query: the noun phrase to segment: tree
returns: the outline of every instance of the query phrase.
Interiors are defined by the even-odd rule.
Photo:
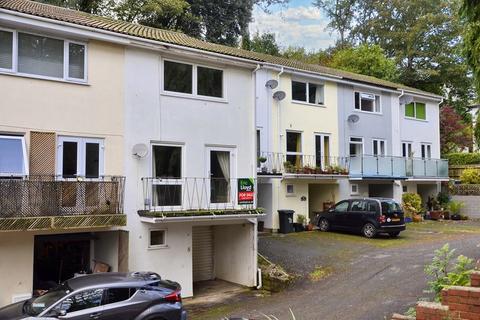
[[[480,112],[478,111],[477,111],[475,124],[474,129],[474,138],[477,149],[478,150],[480,150]]]
[[[94,14],[101,14],[103,9],[105,9],[108,4],[103,0],[36,0],[39,2],[46,3],[67,8],[81,11]]]
[[[328,25],[330,29],[338,31],[340,37],[339,42],[339,46],[343,48],[347,43],[347,34],[350,29],[351,31],[351,26],[354,16],[354,8],[355,0],[313,0],[313,5],[325,12],[330,21]]]
[[[329,65],[331,67],[375,77],[391,81],[395,81],[397,76],[397,69],[394,60],[386,57],[382,48],[376,45],[363,44],[357,47],[351,47],[339,50],[335,52]]]
[[[463,19],[463,24],[464,28],[463,37],[464,52],[467,62],[473,71],[474,81],[477,91],[480,91],[480,2],[477,0],[464,0],[461,9],[461,15]]]
[[[280,54],[280,50],[275,38],[275,34],[271,33],[265,33],[261,34],[257,31],[251,40],[249,37],[244,37],[246,41],[242,41],[242,48],[246,50],[278,56]]]
[[[443,106],[440,110],[440,138],[441,154],[443,155],[454,152],[460,151],[466,148],[471,148],[472,144],[472,131],[470,126],[465,123],[461,116],[457,113],[453,107],[449,106]]]

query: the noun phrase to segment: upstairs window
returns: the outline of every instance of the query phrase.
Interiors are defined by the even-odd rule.
[[[307,103],[319,105],[324,105],[324,85],[307,82],[292,81],[292,100],[295,101],[305,102]]]
[[[376,156],[385,156],[386,154],[386,141],[381,139],[373,139],[373,155]]]
[[[424,159],[431,159],[431,144],[421,144],[421,157]]]
[[[23,136],[0,136],[0,176],[19,176],[28,174],[27,169],[26,149],[25,144],[25,140]]]
[[[50,79],[55,79],[86,82],[86,45],[69,41],[21,32],[0,30],[0,70],[21,74],[38,76]]]
[[[369,112],[377,113],[381,113],[381,106],[380,97],[381,96],[370,93],[359,92],[355,92],[354,95],[355,105],[355,109],[358,110]]]
[[[173,92],[185,94],[189,94],[199,96],[217,98],[224,98],[223,70],[190,64],[165,60],[164,61],[164,91],[169,92]]]
[[[426,107],[425,103],[417,102],[412,102],[410,103],[405,105],[405,117],[418,119],[422,120],[426,120]]]

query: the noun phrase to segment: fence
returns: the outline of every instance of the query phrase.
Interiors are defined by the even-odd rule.
[[[252,178],[239,178],[235,179],[215,178],[180,178],[176,179],[162,178],[142,177],[144,200],[144,210],[151,212],[159,212],[200,210],[256,209],[256,180]]]
[[[480,171],[480,165],[450,165],[449,168],[449,177],[453,179],[459,180],[462,174],[465,169],[475,169]]]
[[[0,218],[35,217],[86,215],[123,214],[124,182],[126,178],[117,176],[106,176],[94,179],[90,179],[78,177],[74,179],[63,179],[58,176],[27,176],[23,177],[0,177]]]

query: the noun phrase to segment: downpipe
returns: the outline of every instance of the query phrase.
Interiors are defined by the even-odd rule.
[[[263,284],[262,283],[262,273],[261,268],[258,268],[257,271],[257,284],[256,288],[257,290],[261,289]]]

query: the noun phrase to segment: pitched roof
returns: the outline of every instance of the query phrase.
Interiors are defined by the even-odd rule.
[[[393,89],[405,90],[411,92],[442,98],[437,95],[400,84],[372,77],[331,68],[315,64],[309,64],[296,60],[264,54],[227,46],[211,43],[188,36],[182,33],[150,27],[122,21],[55,6],[27,0],[0,0],[0,9],[3,9],[74,24],[107,31],[180,46],[197,49],[220,54],[247,59],[257,62],[261,62],[273,64],[303,71],[318,73],[322,75],[337,77],[354,82],[370,84]]]

